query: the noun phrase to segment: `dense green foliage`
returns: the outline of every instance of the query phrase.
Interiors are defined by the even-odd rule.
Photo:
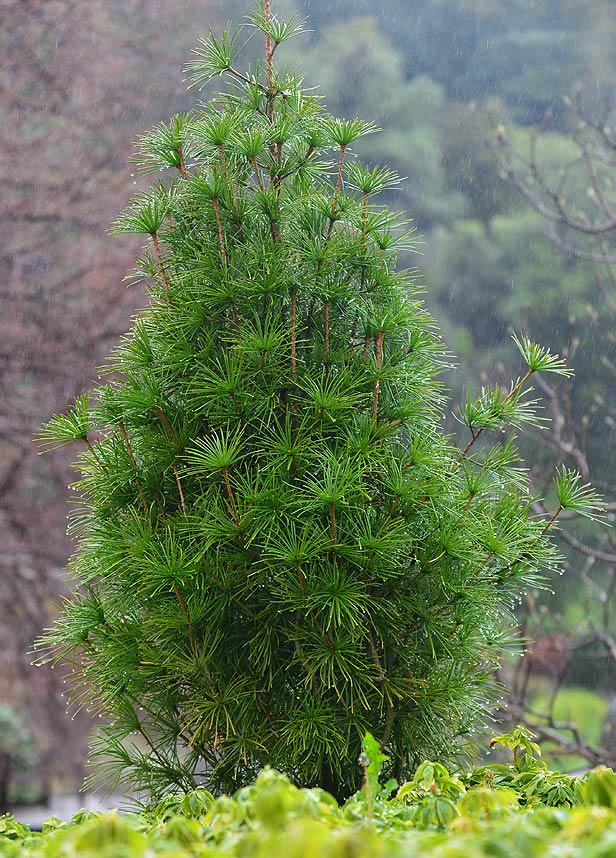
[[[282,850],[290,858],[389,858],[430,855],[434,858],[549,858],[565,854],[571,858],[606,858],[616,850],[616,775],[611,769],[597,769],[580,779],[548,771],[537,757],[539,751],[528,732],[519,729],[496,740],[514,750],[514,763],[490,765],[456,777],[440,763],[424,762],[394,796],[378,782],[382,763],[376,742],[366,736],[364,788],[341,806],[327,793],[319,789],[296,789],[285,776],[266,768],[255,782],[232,795],[215,798],[204,789],[170,797],[141,814],[96,813],[83,810],[67,822],[52,817],[44,824],[42,833],[34,833],[8,816],[0,819],[0,855],[4,858],[95,858],[148,858],[156,855],[210,858],[265,858]]]
[[[409,777],[421,757],[452,755],[496,695],[490,678],[501,654],[513,642],[511,604],[522,586],[533,585],[553,556],[545,534],[562,509],[592,516],[597,507],[592,492],[565,468],[555,478],[556,509],[548,521],[530,515],[531,496],[511,439],[484,444],[484,433],[539,422],[527,387],[534,372],[570,374],[563,361],[524,338],[515,340],[526,364],[525,374],[508,388],[487,387],[467,398],[459,416],[471,434],[460,450],[442,433],[443,402],[438,378],[447,356],[419,299],[412,272],[396,270],[398,249],[411,241],[404,221],[372,198],[399,181],[389,169],[363,166],[349,155],[350,144],[376,129],[367,122],[331,117],[295,74],[276,69],[272,52],[302,25],[270,19],[267,2],[252,23],[266,35],[266,64],[247,75],[236,70],[230,37],[204,39],[189,70],[196,86],[227,73],[235,85],[197,111],[176,116],[141,138],[136,159],[141,174],[175,168],[175,176],[137,196],[113,231],[148,234],[152,250],[141,259],[139,276],[149,278],[151,302],[109,361],[110,382],[49,423],[40,436],[50,449],[79,439],[87,445],[78,462],[82,502],[71,526],[79,547],[71,567],[80,588],[44,641],[53,658],[74,660],[78,699],[110,719],[93,746],[105,772],[154,796],[202,784],[228,791],[249,782],[268,763],[303,785],[317,784],[344,798],[358,787],[361,773],[347,762],[357,758],[363,733],[370,729],[389,755],[389,775]]]

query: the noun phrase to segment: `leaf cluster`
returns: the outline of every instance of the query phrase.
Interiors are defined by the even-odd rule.
[[[392,798],[383,787],[379,793],[363,789],[340,806],[331,795],[317,788],[299,789],[283,775],[266,767],[255,781],[232,794],[216,797],[203,788],[169,796],[137,813],[80,811],[67,822],[53,816],[44,823],[41,832],[34,832],[8,815],[0,818],[0,850],[10,858],[53,858],[60,855],[78,855],[88,858],[101,855],[208,857],[252,855],[265,858],[284,842],[286,853],[295,858],[318,856],[373,858],[429,854],[439,858],[491,858],[495,855],[506,855],[510,858],[541,858],[565,852],[575,858],[589,858],[611,854],[616,836],[616,814],[614,806],[616,775],[609,769],[599,768],[580,778],[568,778],[575,785],[570,794],[559,797],[538,791],[519,781],[513,788],[474,782],[476,772],[454,776],[440,762],[424,762]],[[366,736],[364,743],[368,766],[378,775],[384,761],[372,737]],[[565,781],[567,777],[554,772],[544,772],[546,781]],[[490,766],[486,770],[497,774],[498,767]]]

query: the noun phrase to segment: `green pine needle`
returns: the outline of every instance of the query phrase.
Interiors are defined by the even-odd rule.
[[[140,194],[134,198],[130,205],[120,217],[115,220],[109,231],[111,234],[128,233],[155,234],[163,224],[172,203],[168,191],[160,184],[151,194]]]
[[[594,488],[589,484],[580,484],[581,474],[562,465],[558,470],[553,482],[559,505],[562,509],[574,512],[591,520],[602,521],[605,513],[605,506],[603,502],[598,496]]]
[[[87,441],[89,431],[93,428],[89,408],[89,394],[85,393],[75,399],[73,407],[64,414],[54,415],[51,420],[44,425],[35,436],[35,440],[41,445],[41,452],[51,452],[75,441]]]
[[[548,349],[533,342],[525,336],[518,337],[516,334],[512,334],[512,338],[521,353],[531,372],[547,372],[569,377],[573,375],[573,370],[567,366],[566,360],[557,355],[553,355]]]
[[[219,40],[210,28],[209,39],[198,39],[199,47],[191,51],[198,58],[188,63],[184,69],[190,81],[189,88],[196,87],[201,90],[210,80],[227,72],[232,66],[233,49],[236,37],[231,35],[225,30]]]

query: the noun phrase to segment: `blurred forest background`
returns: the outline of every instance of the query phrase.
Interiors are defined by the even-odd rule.
[[[371,0],[285,0],[274,7],[282,17],[295,9],[309,17],[310,32],[280,52],[279,61],[301,64],[308,85],[318,85],[332,113],[375,120],[384,130],[361,149],[363,159],[387,164],[408,178],[387,202],[414,218],[421,253],[403,261],[422,270],[427,302],[461,368],[446,379],[455,404],[466,386],[506,381],[521,370],[508,334],[514,329],[567,356],[577,373],[573,382],[539,388],[553,423],[525,440],[524,451],[539,500],[548,488],[555,464],[565,459],[604,494],[611,520],[616,510],[616,467],[611,440],[616,423],[616,128],[612,128],[616,105],[616,2],[605,0]],[[31,439],[41,424],[95,382],[99,365],[145,299],[143,289],[122,282],[140,243],[127,237],[108,237],[107,227],[135,190],[129,160],[137,135],[171,114],[194,106],[195,94],[187,94],[181,70],[199,36],[243,20],[250,3],[239,0],[0,0],[0,321],[0,802],[9,767],[19,768],[10,797],[21,800],[81,784],[89,723],[84,713],[65,715],[60,672],[30,667],[32,641],[49,620],[67,581],[65,566],[71,548],[66,523],[71,450],[40,458]],[[565,575],[520,605],[520,622],[532,642],[528,655],[502,670],[508,688],[501,716],[534,725],[544,739],[554,738],[572,766],[614,761],[610,702],[616,694],[616,540],[607,527],[567,520],[562,533]],[[245,47],[246,60],[254,60],[260,49],[256,42]]]

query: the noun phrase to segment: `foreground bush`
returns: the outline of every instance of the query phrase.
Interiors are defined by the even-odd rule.
[[[190,70],[196,85],[226,73],[235,85],[195,112],[177,116],[140,140],[138,162],[142,173],[171,169],[173,175],[137,197],[113,229],[151,237],[138,274],[148,279],[152,301],[109,361],[110,382],[48,425],[41,436],[50,448],[75,440],[85,445],[78,464],[83,503],[71,525],[79,546],[71,567],[79,588],[44,641],[53,658],[75,662],[76,702],[94,707],[108,720],[93,748],[109,774],[155,797],[201,785],[229,792],[252,781],[266,764],[285,772],[300,786],[320,785],[344,800],[362,783],[357,760],[364,731],[371,730],[388,755],[388,774],[402,781],[423,758],[453,756],[493,698],[492,670],[513,639],[511,605],[520,587],[532,585],[553,556],[545,534],[563,508],[592,512],[595,503],[573,474],[562,472],[556,482],[557,508],[548,522],[530,516],[531,496],[511,438],[502,441],[501,429],[537,419],[526,389],[535,371],[569,373],[560,359],[523,339],[517,342],[525,362],[524,375],[508,389],[485,389],[461,409],[471,436],[460,450],[441,431],[442,397],[438,376],[448,358],[419,299],[412,273],[397,270],[397,251],[411,244],[404,221],[372,199],[399,181],[388,169],[362,166],[350,156],[350,144],[376,129],[368,122],[333,118],[295,74],[278,71],[272,55],[299,25],[276,21],[266,0],[252,22],[265,36],[265,63],[252,74],[236,71],[229,37],[204,41]],[[500,430],[496,444],[483,444],[489,430]]]
[[[363,790],[340,807],[333,797],[319,789],[298,789],[284,776],[267,768],[254,783],[233,795],[216,799],[204,789],[168,797],[151,811],[132,815],[82,812],[66,823],[51,818],[41,834],[34,834],[8,817],[0,821],[0,856],[43,858],[148,858],[159,854],[174,858],[268,858],[279,855],[289,858],[424,858],[578,858],[607,858],[616,854],[616,773],[600,768],[581,779],[548,771],[535,757],[535,747],[523,730],[502,740],[516,749],[515,763],[479,768],[463,777],[452,776],[441,763],[422,763],[412,781],[402,786],[393,799],[378,781],[380,756],[374,739],[368,748],[373,760],[367,760]]]

